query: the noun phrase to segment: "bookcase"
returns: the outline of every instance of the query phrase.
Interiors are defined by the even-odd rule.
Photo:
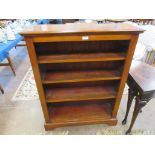
[[[78,24],[71,23],[73,24],[47,25],[38,25],[28,28],[21,33],[25,38],[32,67],[36,83],[45,120],[45,129],[48,130],[58,127],[64,126],[88,124],[104,123],[110,125],[115,125],[117,122],[117,114],[124,87],[126,82],[132,58],[139,34],[143,32],[143,30],[128,24],[121,23],[105,24],[92,24],[84,23]]]

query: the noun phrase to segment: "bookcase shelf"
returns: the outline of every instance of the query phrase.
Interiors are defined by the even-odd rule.
[[[58,54],[46,55],[38,56],[38,62],[39,64],[54,63],[61,63],[78,62],[88,62],[105,61],[110,61],[121,60],[125,60],[125,53],[121,52],[106,52],[102,53],[89,53],[85,54],[81,53],[75,54]]]
[[[45,93],[46,95],[46,101],[48,102],[52,102],[52,103],[56,102],[73,101],[80,101],[89,100],[106,99],[111,99],[116,98],[116,93],[117,95],[115,88],[111,86],[112,87],[108,86],[104,87],[100,86],[92,87],[82,87],[64,88],[54,88],[46,89]]]
[[[50,123],[47,123],[46,126],[47,130],[48,129],[61,126],[65,126],[66,124],[70,125],[85,124],[96,123],[96,122],[100,123],[104,123],[108,122],[111,118],[112,109],[111,104],[107,103],[102,104],[93,103],[95,104],[85,104],[80,106],[76,105],[55,106],[54,108],[49,108]],[[114,123],[116,122],[115,118],[112,123]]]
[[[30,58],[42,108],[45,120],[45,129],[48,130],[58,127],[72,125],[90,124],[103,123],[111,125],[114,125],[118,122],[116,118],[125,83],[127,79],[130,66],[139,34],[143,32],[143,30],[128,24],[123,23],[121,24],[84,24],[44,25],[44,30],[39,24],[20,33],[25,37]]]
[[[43,84],[47,84],[64,83],[77,82],[92,81],[96,81],[113,80],[120,80],[121,76],[121,73],[119,71],[113,70],[86,70],[84,71],[69,71],[55,72],[49,71],[44,73],[43,78],[42,80]]]

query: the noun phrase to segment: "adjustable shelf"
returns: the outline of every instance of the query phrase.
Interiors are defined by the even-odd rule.
[[[48,130],[58,127],[72,125],[74,125],[104,123],[110,125],[115,125],[117,122],[117,114],[125,83],[127,79],[130,66],[139,33],[143,33],[143,30],[128,24],[123,23],[121,24],[71,24],[45,25],[42,27],[41,25],[37,25],[30,28],[21,33],[25,38],[29,54],[38,91],[44,116],[45,120],[45,129]]]
[[[80,62],[88,62],[105,61],[112,61],[121,60],[125,60],[125,53],[121,52],[115,52],[117,53],[111,52],[105,52],[103,53],[89,53],[85,54],[81,53],[75,54],[58,54],[46,55],[38,56],[38,62],[39,64],[54,63],[63,63]]]
[[[113,80],[120,80],[121,76],[121,75],[120,71],[112,70],[87,70],[83,71],[69,71],[55,72],[49,71],[44,73],[42,81],[43,84],[47,84],[64,83],[78,82],[91,81],[96,81]]]
[[[115,91],[114,87],[106,86],[105,87],[99,86],[95,86],[93,87],[82,87],[64,88],[54,88],[46,89],[45,93],[46,95],[46,101],[49,102],[53,102],[51,103],[57,102],[74,101],[94,100],[107,99],[111,99],[116,98],[116,93],[117,95],[116,89]]]

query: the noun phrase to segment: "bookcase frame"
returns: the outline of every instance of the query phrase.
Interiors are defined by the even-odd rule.
[[[88,24],[84,25],[78,25],[80,29],[77,29],[77,25],[71,24],[67,25],[44,25],[44,30],[46,27],[46,31],[41,29],[41,26],[35,26],[31,29],[21,32],[21,33],[25,38],[32,67],[44,116],[45,120],[45,129],[48,130],[58,127],[70,125],[92,124],[103,123],[110,125],[114,125],[118,122],[116,118],[125,84],[127,79],[129,70],[136,45],[139,34],[143,32],[143,30],[126,24],[105,25],[101,26]],[[110,29],[107,29],[108,25]],[[123,50],[125,51],[118,51]]]

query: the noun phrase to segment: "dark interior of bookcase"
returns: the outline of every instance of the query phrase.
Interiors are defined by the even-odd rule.
[[[87,113],[88,117],[102,117],[102,115],[110,116],[112,111],[122,74],[122,71],[125,61],[130,41],[126,40],[108,40],[106,41],[88,41],[82,42],[78,41],[70,42],[50,42],[36,43],[34,44],[36,53],[38,60],[39,69],[45,94],[47,104],[51,121],[55,120],[59,122],[59,120],[66,118],[66,122],[69,119],[82,119],[84,114]],[[101,53],[106,54],[102,56],[108,57],[103,61]],[[95,56],[99,55],[99,57]]]

